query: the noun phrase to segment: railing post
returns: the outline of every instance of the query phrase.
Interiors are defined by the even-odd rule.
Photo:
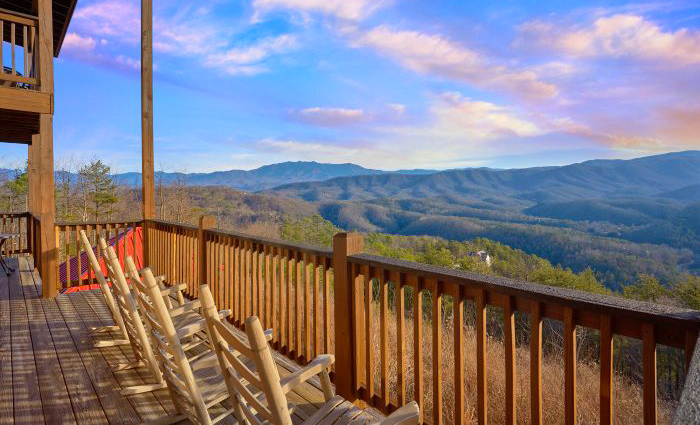
[[[357,372],[357,366],[362,360],[356,357],[362,350],[356,337],[356,331],[361,329],[361,315],[356,312],[357,303],[362,301],[357,296],[357,291],[363,290],[355,281],[352,269],[348,263],[348,256],[362,252],[363,240],[361,235],[357,233],[339,233],[334,236],[333,243],[334,299],[334,323],[336,368],[335,375],[335,382],[337,394],[352,402],[358,398],[357,393],[359,376]]]
[[[216,227],[216,217],[209,215],[204,215],[199,218],[198,237],[198,246],[199,262],[198,267],[199,285],[207,284],[207,259],[205,230]]]

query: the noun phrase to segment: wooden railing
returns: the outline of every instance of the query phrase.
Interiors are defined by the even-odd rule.
[[[120,222],[80,223],[57,223],[55,227],[58,252],[58,282],[59,290],[79,286],[96,284],[95,275],[89,268],[89,261],[80,240],[79,230],[84,230],[95,248],[97,256],[100,260],[103,255],[96,240],[101,236],[111,243],[117,242],[115,249],[122,265],[125,257],[136,253],[137,261],[141,257],[140,246],[138,239],[141,226],[141,222]],[[125,235],[130,235],[131,231],[135,233],[133,237],[129,237],[125,242],[118,242],[123,240]]]
[[[187,283],[187,295],[197,297],[199,283],[208,282],[219,308],[233,310],[232,323],[242,327],[245,319],[252,315],[258,316],[266,327],[275,330],[272,343],[275,348],[297,362],[304,364],[319,354],[333,351],[331,283],[332,275],[332,250],[296,245],[212,228],[187,226],[162,221],[150,220],[146,223],[148,246],[147,259],[154,272],[167,275],[170,283]]]
[[[700,312],[626,300],[621,298],[492,277],[363,254],[348,257],[347,263],[355,288],[351,293],[356,294],[351,335],[354,362],[352,390],[355,396],[384,411],[391,411],[405,402],[407,376],[406,371],[406,340],[412,340],[414,395],[423,408],[426,376],[431,373],[432,397],[431,420],[437,424],[443,422],[444,382],[441,376],[443,361],[454,363],[454,423],[464,423],[464,302],[471,302],[476,316],[476,353],[466,353],[477,358],[477,411],[480,424],[488,418],[487,375],[495,366],[486,355],[486,314],[488,306],[499,307],[504,323],[505,377],[506,395],[504,409],[507,424],[516,422],[515,313],[524,313],[530,317],[530,423],[542,423],[542,325],[544,318],[562,322],[563,333],[565,386],[564,413],[565,423],[575,423],[577,416],[576,404],[577,326],[598,330],[600,337],[600,424],[612,423],[614,406],[613,389],[613,336],[618,335],[642,341],[643,375],[643,424],[654,424],[657,418],[657,373],[656,354],[657,344],[685,350],[686,363],[690,361],[700,327]],[[423,339],[426,333],[420,327],[431,325],[432,371],[427,371],[423,364]],[[396,370],[398,391],[395,403],[389,394],[388,361],[394,354],[399,363]],[[447,305],[452,309],[453,335],[443,335],[443,315]],[[395,318],[398,346],[389,347],[387,331],[389,317]],[[396,295],[396,315],[389,315],[388,296],[390,288]],[[446,355],[441,348],[444,338],[453,338],[454,352]],[[413,322],[413,335],[406,334],[406,317],[421,317]],[[413,311],[407,312],[404,305],[406,291],[410,291]],[[375,355],[374,338],[379,339],[380,359]],[[380,317],[378,330],[372,317],[378,308]],[[430,300],[433,308],[423,309],[424,300]],[[378,383],[373,370],[377,368],[381,369]]]
[[[0,9],[0,38],[5,42],[9,43],[9,57],[3,57],[3,49],[0,48],[0,86],[6,86],[36,89],[39,84],[37,68],[38,60],[38,18]]]
[[[10,256],[29,253],[32,253],[32,247],[34,224],[30,213],[26,212],[22,213],[0,213],[0,233],[7,233],[15,235],[7,240],[3,247],[3,256]]]
[[[232,323],[240,327],[247,316],[256,315],[273,331],[273,347],[303,365],[319,353],[336,353],[334,380],[338,394],[388,413],[413,398],[420,404],[424,423],[467,423],[467,405],[474,401],[474,413],[479,423],[487,423],[497,409],[503,422],[513,424],[526,418],[531,423],[543,423],[543,323],[557,326],[562,346],[564,396],[561,419],[568,424],[577,423],[578,388],[591,382],[577,383],[578,349],[577,333],[591,328],[600,348],[596,351],[599,423],[612,424],[616,407],[613,383],[614,337],[638,340],[641,348],[642,390],[639,423],[652,424],[657,422],[657,346],[673,347],[684,353],[687,368],[700,330],[700,312],[471,273],[363,254],[361,236],[336,234],[333,250],[293,244],[215,229],[212,221],[202,220],[199,227],[148,219],[142,223],[111,224],[114,228],[143,225],[145,232],[145,262],[158,274],[167,274],[168,283],[186,283],[188,296],[197,297],[199,283],[208,282],[220,308],[233,310]],[[504,357],[496,363],[487,353],[488,325],[494,316],[499,316]],[[489,404],[489,375],[502,367],[506,397],[502,405]],[[517,411],[518,375],[529,379],[528,411]],[[69,247],[79,225],[58,225]],[[517,351],[529,347],[527,370],[517,370]],[[464,352],[468,321],[476,341],[472,350]],[[81,225],[94,233],[106,230],[108,225]],[[465,371],[466,359],[475,359],[475,371]],[[471,385],[476,389],[469,400],[464,390]],[[527,342],[517,336],[526,333]]]

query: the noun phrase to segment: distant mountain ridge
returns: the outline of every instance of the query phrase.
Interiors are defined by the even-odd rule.
[[[156,179],[166,183],[172,183],[179,180],[188,185],[208,186],[213,185],[230,187],[248,191],[256,191],[268,189],[281,185],[295,182],[322,181],[340,177],[349,177],[361,175],[400,174],[428,174],[438,172],[434,170],[408,170],[388,171],[365,168],[356,164],[346,163],[340,164],[320,163],[313,161],[299,161],[297,162],[286,162],[268,165],[250,171],[242,170],[232,170],[207,173],[176,173],[156,172]],[[132,172],[128,173],[116,174],[112,177],[117,184],[126,185],[140,185],[141,179],[141,173]]]
[[[693,196],[698,188],[693,184],[700,181],[700,151],[686,151],[626,160],[595,160],[564,166],[504,170],[482,169],[462,169],[417,175],[390,173],[340,177],[320,182],[306,182],[290,183],[265,192],[273,194],[299,198],[309,201],[364,201],[381,198],[414,199],[441,197],[449,197],[473,199],[503,199],[528,201],[537,203],[560,200],[635,197],[682,197],[687,194]]]

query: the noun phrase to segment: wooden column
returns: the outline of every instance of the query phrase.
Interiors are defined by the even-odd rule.
[[[154,166],[153,102],[152,31],[152,0],[142,0],[141,29],[141,114],[142,136],[142,184],[143,240],[143,257],[144,265],[150,265],[149,250],[149,243],[148,220],[154,219],[156,214],[155,199]]]
[[[358,398],[356,390],[359,386],[359,368],[357,364],[361,362],[362,352],[362,347],[355,337],[362,327],[361,321],[362,315],[358,309],[362,302],[362,287],[356,280],[347,256],[362,252],[363,240],[361,235],[357,233],[339,233],[334,236],[333,243],[334,296],[335,351],[336,361],[335,382],[337,394],[352,402]]]
[[[40,163],[40,159],[39,155],[40,151],[39,147],[40,141],[40,137],[38,134],[32,136],[32,143],[28,147],[28,187],[27,210],[36,216],[39,212],[38,208],[39,206],[38,198],[40,197],[41,189],[41,181],[39,171]]]
[[[53,113],[40,114],[39,138],[35,138],[40,142],[32,148],[34,158],[39,157],[38,175],[40,176],[40,186],[39,194],[34,199],[38,204],[36,209],[41,221],[41,232],[40,236],[41,250],[41,262],[40,275],[42,279],[42,291],[44,299],[57,296],[57,262],[58,256],[55,232],[55,208],[53,134]],[[52,101],[51,112],[53,112],[53,94],[54,90],[53,71],[53,23],[52,0],[38,0],[39,46],[39,66],[40,88],[42,92],[51,94]],[[40,152],[34,152],[37,148]]]

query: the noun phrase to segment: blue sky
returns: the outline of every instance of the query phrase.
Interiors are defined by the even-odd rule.
[[[254,167],[289,160],[314,160],[324,162],[352,162],[379,169],[448,168],[473,166],[516,167],[563,164],[595,158],[626,158],[700,147],[700,2],[588,2],[558,1],[288,0],[213,1],[155,0],[154,11],[156,168],[192,172]],[[118,172],[140,169],[139,2],[132,0],[79,0],[60,58],[56,62],[55,150],[57,162],[101,157]],[[24,161],[25,147],[1,146],[6,166]]]

